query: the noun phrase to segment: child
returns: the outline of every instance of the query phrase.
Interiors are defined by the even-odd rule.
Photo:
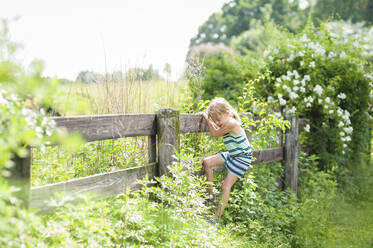
[[[228,169],[228,173],[222,185],[222,198],[219,204],[214,218],[208,220],[213,224],[217,224],[221,216],[228,201],[232,185],[236,182],[238,178],[241,178],[251,165],[252,155],[252,151],[239,117],[237,113],[227,101],[223,98],[214,98],[211,102],[206,113],[201,113],[207,122],[211,136],[215,138],[218,137],[223,136],[223,141],[228,152],[225,152],[204,158],[203,161],[204,170],[208,181],[212,183],[213,179],[213,167],[218,166],[224,166]],[[213,197],[213,188],[211,184],[207,192]]]

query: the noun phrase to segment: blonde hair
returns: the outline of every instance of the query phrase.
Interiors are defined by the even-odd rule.
[[[221,97],[216,97],[218,98],[214,98],[210,103],[207,110],[208,116],[210,117],[214,114],[219,114],[219,115],[227,113],[230,113],[231,117],[232,117],[236,120],[241,123],[241,121],[239,115],[238,115],[236,110],[229,104],[227,100]]]

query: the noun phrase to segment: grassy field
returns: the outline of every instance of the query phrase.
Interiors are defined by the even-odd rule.
[[[177,82],[157,81],[122,82],[110,81],[88,84],[74,84],[62,85],[55,103],[60,113],[65,116],[75,115],[94,114],[123,113],[149,113],[154,112],[161,108],[170,107],[177,107],[180,102],[185,98],[185,94],[187,90],[187,82],[182,80]]]
[[[187,81],[181,81],[175,82],[157,81],[135,82],[120,83],[122,82],[109,81],[92,84],[74,84],[62,85],[59,90],[58,97],[55,104],[58,111],[62,116],[80,115],[126,113],[151,113],[156,111],[161,108],[172,107],[178,107],[182,102],[187,92]],[[38,149],[33,149],[32,179],[32,186],[42,185],[95,174],[142,165],[147,162],[147,137],[135,137],[112,140],[99,141],[86,143],[80,146],[79,150],[75,152],[65,150],[59,147],[47,147],[45,151]]]
[[[335,237],[327,241],[327,247],[336,248],[373,248],[373,172],[372,167],[368,170],[365,170],[365,174],[360,176],[359,179],[363,189],[360,196],[356,200],[347,199],[341,195],[339,195],[334,203],[334,210],[331,214],[331,221],[330,225],[332,233],[334,233]]]

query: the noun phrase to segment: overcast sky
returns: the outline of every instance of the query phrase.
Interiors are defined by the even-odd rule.
[[[20,15],[20,19],[10,26],[12,40],[22,43],[24,47],[22,57],[26,64],[33,59],[40,59],[44,61],[46,66],[44,71],[46,76],[57,76],[61,78],[75,79],[78,73],[83,70],[93,71],[102,73],[119,70],[124,71],[133,66],[147,67],[151,64],[162,73],[165,63],[171,64],[172,76],[175,79],[179,77],[183,71],[185,57],[191,38],[197,34],[198,28],[213,12],[220,11],[222,5],[229,0],[87,0],[1,0],[0,18],[11,18]]]

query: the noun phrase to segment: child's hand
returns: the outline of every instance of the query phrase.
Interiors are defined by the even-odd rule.
[[[202,114],[203,117],[207,120],[208,120],[208,115],[204,112],[199,113]]]

